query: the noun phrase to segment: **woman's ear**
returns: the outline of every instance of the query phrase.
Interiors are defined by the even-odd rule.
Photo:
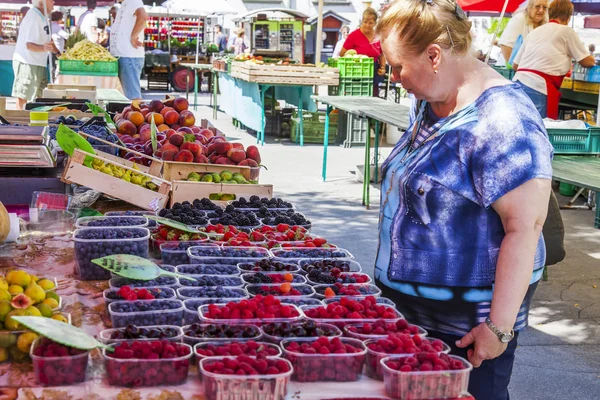
[[[442,54],[442,50],[441,47],[437,44],[431,44],[427,47],[426,52],[426,54],[431,64],[432,69],[436,72],[439,68],[441,63]]]

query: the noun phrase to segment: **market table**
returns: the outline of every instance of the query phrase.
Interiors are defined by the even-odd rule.
[[[102,102],[106,103],[111,102],[115,102],[132,103],[128,98],[124,96],[122,92],[116,89],[96,88],[96,99],[98,102]]]
[[[596,193],[596,204],[595,227],[600,229],[600,158],[593,156],[555,156],[552,163],[553,171],[553,179],[566,183],[591,190]]]
[[[376,97],[372,97],[360,96],[356,97],[350,96],[313,96],[313,99],[327,105],[327,109],[325,122],[324,153],[323,158],[322,177],[324,182],[326,180],[327,164],[327,157],[329,134],[329,114],[335,108],[360,117],[365,117],[375,122],[374,162],[375,172],[375,183],[377,183],[379,174],[378,167],[379,155],[378,157],[379,143],[379,123],[386,123],[404,130],[408,128],[410,107],[392,102]],[[363,185],[363,204],[369,209],[370,201],[370,132],[368,128],[365,143],[365,169]]]
[[[215,80],[213,68],[212,64],[206,64],[184,63],[179,63],[180,66],[190,70],[194,71],[194,101],[193,106],[196,108],[198,104],[197,99],[199,87],[198,82],[198,72],[211,72],[212,85],[213,93],[215,90]],[[187,75],[186,94],[186,100],[189,96],[188,88],[189,90],[189,75]],[[216,100],[213,105],[214,107],[214,111],[216,114]]]

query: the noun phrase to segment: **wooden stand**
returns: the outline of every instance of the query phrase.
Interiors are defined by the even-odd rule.
[[[222,184],[202,182],[184,181],[176,181],[172,183],[173,192],[171,198],[171,206],[177,202],[187,201],[191,202],[196,199],[209,198],[211,194],[234,194],[236,199],[244,196],[247,198],[254,195],[261,197],[271,198],[273,194],[273,185],[237,184]]]
[[[30,122],[30,110],[6,110],[6,98],[0,96],[0,116],[4,117],[8,121],[13,124],[17,123],[22,124],[28,125]],[[92,118],[94,115],[91,113],[77,112],[71,111],[57,112],[48,112],[48,119],[54,119],[63,116],[73,115],[79,119],[82,118]]]
[[[325,67],[321,68],[309,66],[277,65],[256,64],[247,62],[233,62],[231,69],[231,76],[243,80],[262,84],[305,85],[320,85],[335,86],[339,85],[339,71],[337,68]]]
[[[232,173],[240,173],[248,180],[252,179],[252,169],[249,167],[215,164],[206,164],[194,163],[180,162],[164,161],[163,178],[171,182],[187,179],[188,175],[192,172],[196,172],[200,174],[213,173],[219,173],[223,171],[228,171]]]

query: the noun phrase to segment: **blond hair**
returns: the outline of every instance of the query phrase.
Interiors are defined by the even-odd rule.
[[[458,54],[466,54],[471,48],[471,37],[470,33],[471,23],[455,0],[398,0],[387,8],[376,27],[377,34],[393,31],[398,36],[407,49],[415,54],[423,53],[430,44],[437,44]]]
[[[527,25],[535,26],[535,23],[530,16],[529,13],[535,7],[538,0],[528,0],[527,5],[524,12],[526,21],[527,21]],[[548,17],[548,13],[546,12],[542,20],[539,24],[539,26],[540,26],[548,22],[549,18]]]
[[[554,0],[549,7],[548,12],[550,19],[559,19],[562,21],[568,21],[573,14],[574,9],[574,5],[568,0]]]
[[[367,7],[363,12],[362,17],[363,22],[367,17],[373,17],[375,21],[376,22],[377,22],[378,16],[376,11],[371,7]]]

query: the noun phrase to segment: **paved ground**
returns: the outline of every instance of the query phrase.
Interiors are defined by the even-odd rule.
[[[593,228],[594,212],[587,210],[567,210],[562,212],[566,228],[567,257],[563,262],[550,268],[548,281],[540,284],[536,294],[530,318],[531,327],[521,335],[511,385],[511,398],[519,400],[565,400],[569,399],[588,400],[600,398],[600,230]],[[371,187],[371,211],[361,206],[362,184],[356,181],[354,173],[357,165],[364,162],[364,148],[345,149],[338,147],[330,147],[328,161],[328,179],[324,183],[321,178],[322,146],[312,145],[301,147],[288,143],[272,142],[261,148],[263,163],[270,169],[261,171],[261,181],[274,184],[276,195],[290,199],[298,209],[314,221],[314,232],[349,250],[368,272],[372,273],[377,243],[377,225],[379,198],[379,189]],[[238,139],[246,145],[253,144],[256,139],[243,131],[233,128],[227,115],[220,113],[215,125],[232,138]],[[200,107],[197,114],[212,119],[212,109]],[[384,148],[381,152],[384,157],[389,154],[390,148]],[[560,201],[565,204],[567,199],[561,196]]]

